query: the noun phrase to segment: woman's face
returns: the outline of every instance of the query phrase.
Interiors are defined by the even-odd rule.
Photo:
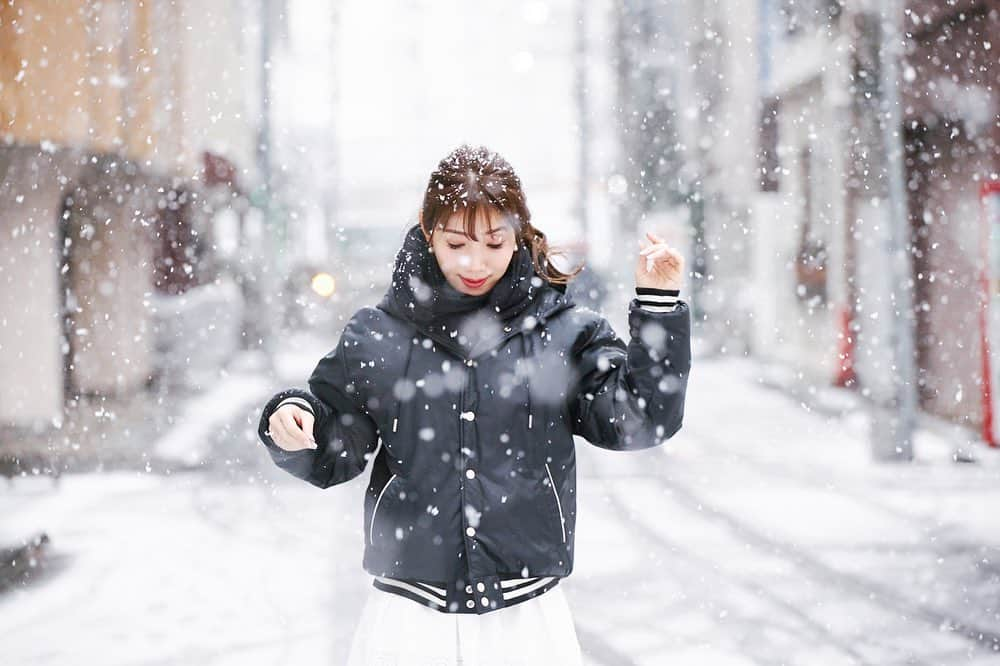
[[[489,292],[507,270],[515,248],[516,242],[513,229],[502,221],[502,216],[496,211],[491,211],[488,220],[484,214],[479,214],[476,220],[475,233],[478,240],[473,240],[464,233],[462,212],[455,212],[444,224],[439,224],[432,235],[431,242],[433,253],[449,284],[462,293],[473,295],[481,295]]]

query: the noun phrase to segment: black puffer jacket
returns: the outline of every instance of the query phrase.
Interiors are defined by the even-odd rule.
[[[393,287],[378,306],[361,308],[348,322],[335,349],[321,359],[308,380],[309,390],[290,389],[277,393],[264,408],[258,433],[277,466],[323,489],[358,477],[375,455],[364,503],[364,569],[375,576],[466,582],[486,589],[491,602],[476,612],[488,612],[504,605],[496,582],[514,576],[568,576],[573,569],[576,514],[575,434],[606,450],[640,450],[660,444],[681,429],[690,362],[690,312],[683,300],[671,312],[650,312],[633,299],[627,315],[631,340],[626,344],[599,313],[575,305],[565,292],[533,275],[524,307],[510,318],[478,326],[475,342],[420,320],[423,283],[405,278],[413,270],[401,255],[397,256]],[[276,405],[291,396],[305,401],[316,415],[314,433],[319,448],[290,452],[279,448],[268,435],[268,420]]]

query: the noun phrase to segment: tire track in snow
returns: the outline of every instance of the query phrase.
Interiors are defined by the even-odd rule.
[[[890,588],[859,576],[836,569],[794,544],[768,536],[733,514],[714,505],[690,485],[679,480],[676,475],[668,477],[663,472],[652,472],[651,475],[661,477],[671,489],[680,506],[701,517],[710,519],[724,526],[743,542],[769,555],[775,555],[794,565],[801,572],[824,586],[835,585],[838,590],[851,593],[869,603],[901,616],[919,619],[936,632],[946,627],[952,632],[969,640],[973,646],[994,655],[1000,652],[1000,632],[959,619],[947,612],[902,596]],[[758,461],[750,462],[745,457],[731,451],[717,438],[699,429],[684,426],[692,438],[731,454],[733,460],[773,476],[777,475],[814,486],[815,482],[780,467],[775,470],[771,465]],[[646,537],[667,547],[676,547],[651,525],[642,525]],[[884,505],[877,508],[891,512],[898,518],[905,518]],[[868,497],[866,502],[874,507],[880,503]],[[866,501],[864,497],[851,497],[860,501]],[[639,522],[633,514],[628,519]]]
[[[642,524],[629,504],[620,499],[618,492],[608,492],[612,505],[621,514],[623,521],[635,524],[639,529],[633,530],[646,544],[670,555],[670,566],[682,565],[686,570],[679,574],[673,571],[673,578],[685,585],[709,572],[725,583],[771,605],[787,617],[791,617],[798,621],[798,625],[779,627],[791,635],[799,634],[803,629],[809,632],[811,640],[831,646],[860,666],[885,666],[879,662],[868,661],[849,642],[841,640],[825,626],[811,617],[798,606],[780,596],[761,583],[753,579],[724,571],[710,558],[699,554],[664,535],[655,525]],[[713,603],[703,605],[726,609],[728,624],[740,621],[749,627],[756,627],[760,621],[759,617],[734,609],[729,594],[716,592],[706,597],[705,587],[699,587],[696,595],[687,597],[703,601],[709,600]],[[740,645],[742,649],[758,664],[773,664],[777,666],[785,666],[785,659],[776,660],[772,654],[754,653],[755,645]],[[690,510],[690,495],[677,505]],[[694,512],[703,520],[704,516],[695,503]],[[921,666],[921,662],[909,661],[910,666]],[[646,479],[656,475],[645,474]],[[676,488],[676,484],[671,481],[671,487]],[[777,626],[772,618],[771,626]]]

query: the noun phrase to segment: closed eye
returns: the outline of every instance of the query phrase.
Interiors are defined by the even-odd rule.
[[[494,249],[500,249],[505,244],[501,243],[496,245],[488,244],[487,243],[487,247]],[[454,245],[448,242],[448,247],[452,249],[459,249],[465,246],[462,244]]]

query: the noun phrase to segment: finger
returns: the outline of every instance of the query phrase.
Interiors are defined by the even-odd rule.
[[[668,266],[678,268],[680,267],[677,257],[669,250],[665,249],[647,256],[647,272],[652,272],[657,266]]]
[[[658,262],[663,261],[665,257],[671,257],[670,249],[663,248],[646,255],[647,263],[654,263]]]
[[[279,435],[282,431],[282,426],[277,412],[274,412],[269,419],[269,427],[267,434],[271,436],[271,438],[277,442]]]
[[[662,260],[664,251],[662,250],[658,252],[652,252],[646,256],[646,272],[648,273],[652,272],[658,262]]]
[[[294,437],[306,448],[317,448],[313,433],[314,415],[308,410],[296,406],[289,410],[296,427],[291,429]]]
[[[666,239],[656,234],[651,231],[646,232],[647,237],[655,243],[664,243]]]
[[[292,451],[298,451],[303,449],[312,447],[302,441],[297,428],[289,429],[285,423],[279,424],[279,433],[281,440],[281,445],[285,450]]]
[[[314,449],[316,444],[314,433],[314,416],[309,412],[305,410],[302,410],[302,428],[306,435],[309,441],[313,446]]]
[[[295,443],[293,439],[291,439],[284,425],[277,418],[276,421],[270,428],[271,438],[279,447],[285,450],[295,450]]]
[[[302,415],[305,411],[304,409],[296,408],[286,415],[287,419],[285,424],[289,432],[295,440],[303,446],[309,446],[309,440],[313,438],[302,428]]]
[[[285,413],[280,415],[283,424],[294,441],[300,445],[300,448],[312,448],[310,441],[310,437],[305,434],[290,413]],[[298,412],[303,410],[294,410]]]
[[[649,265],[652,267],[647,270],[650,272],[668,267],[677,270],[681,269],[675,258],[669,255],[665,256],[659,257],[652,260]]]

